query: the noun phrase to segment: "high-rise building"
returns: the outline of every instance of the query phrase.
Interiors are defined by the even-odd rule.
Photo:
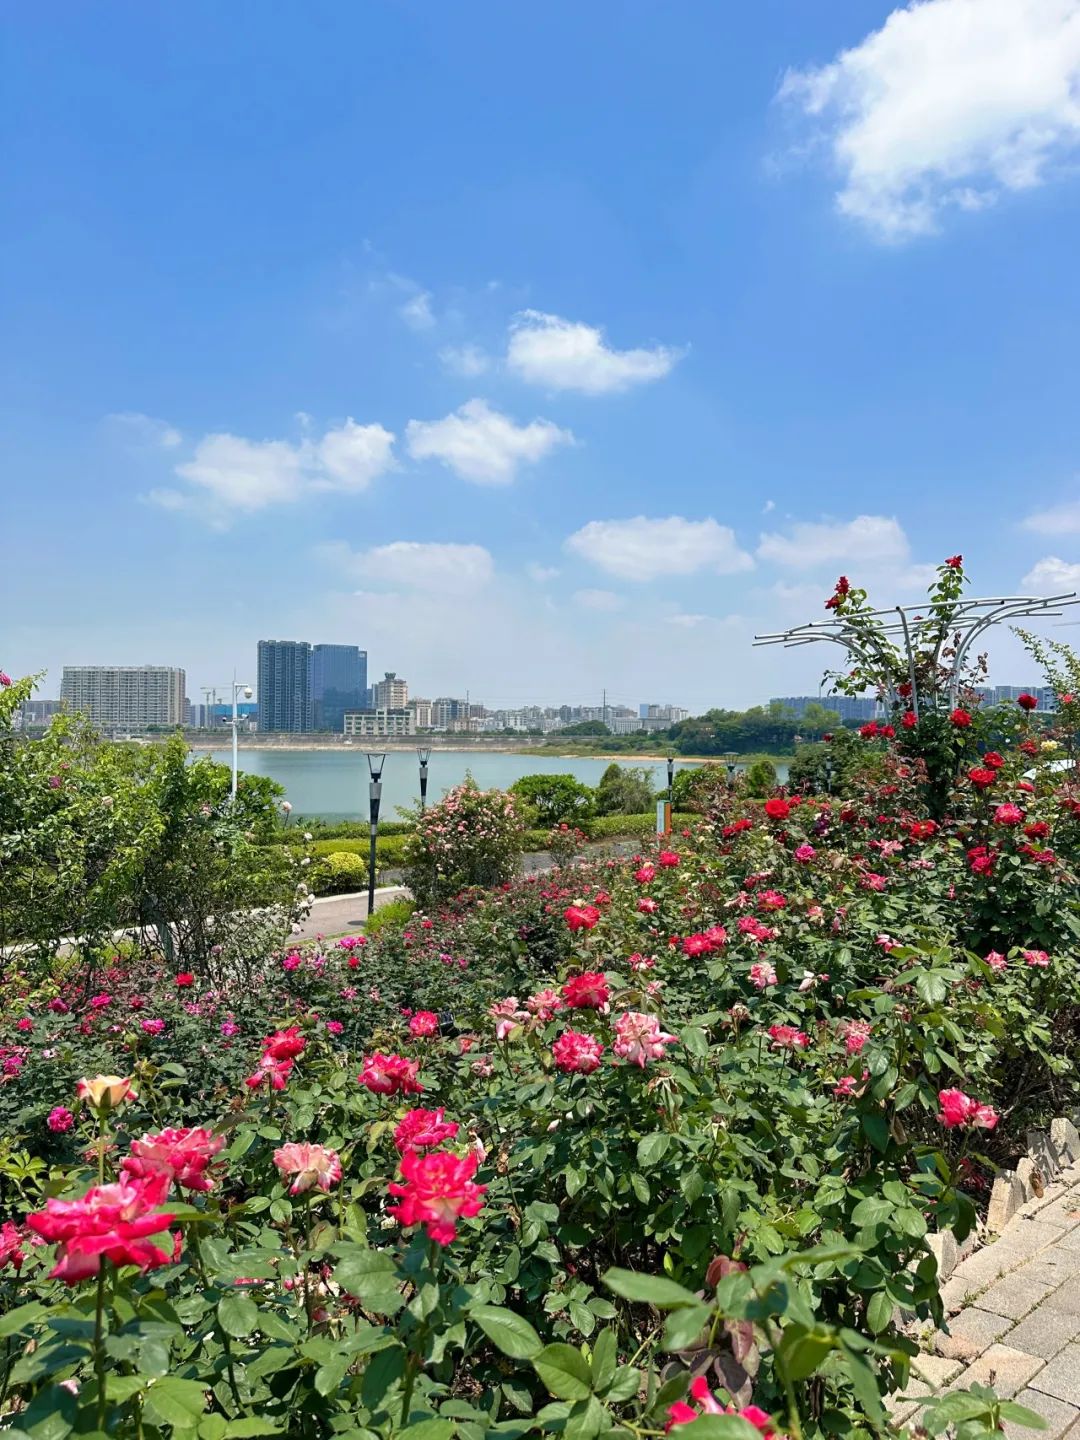
[[[345,711],[365,708],[367,685],[367,652],[353,645],[317,644],[312,647],[311,664],[311,698],[313,709],[313,725],[316,730],[342,731]]]
[[[257,682],[258,688],[258,718],[260,731],[304,733],[312,730],[311,673],[311,647],[308,642],[264,640],[258,642]]]
[[[132,729],[150,726],[178,726],[183,724],[186,683],[185,671],[181,668],[147,665],[143,666],[65,666],[62,674],[61,699],[69,712],[86,714],[95,724],[111,728]]]
[[[414,713],[416,729],[421,730],[431,729],[433,725],[433,706],[431,701],[418,697],[409,698],[407,706]]]
[[[384,679],[375,683],[372,688],[372,709],[403,709],[408,703],[408,689],[406,681],[397,676],[395,672],[385,672]]]

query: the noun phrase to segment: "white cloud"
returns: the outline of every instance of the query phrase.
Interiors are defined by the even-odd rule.
[[[253,512],[269,505],[297,500],[305,487],[306,479],[303,448],[284,441],[253,441],[226,433],[208,435],[197,445],[193,459],[176,467],[176,474],[228,508]]]
[[[572,433],[540,418],[521,426],[491,407],[482,399],[471,399],[456,412],[437,421],[409,421],[406,434],[409,453],[415,459],[437,459],[463,478],[479,484],[505,484],[514,480],[518,465],[536,463],[558,446],[573,442]]]
[[[460,346],[447,346],[440,350],[439,359],[444,368],[450,373],[466,378],[474,378],[489,371],[491,363],[489,356],[475,344],[468,343]]]
[[[317,464],[326,474],[313,482],[313,488],[356,491],[364,489],[391,465],[394,435],[379,424],[361,425],[349,418],[341,428],[328,430],[316,448]]]
[[[430,292],[419,291],[398,308],[400,316],[410,328],[419,331],[430,329],[437,323],[431,307],[432,296]]]
[[[682,353],[666,346],[618,351],[607,346],[601,329],[533,310],[527,310],[516,316],[512,325],[507,357],[508,368],[526,381],[554,389],[574,390],[587,394],[613,393],[667,376]]]
[[[602,589],[591,589],[587,588],[575,591],[572,598],[574,603],[580,607],[601,612],[613,612],[622,608],[625,602],[623,598],[614,592]]]
[[[1039,186],[1080,142],[1080,2],[1074,0],[913,0],[891,12],[883,26],[826,65],[787,73],[779,94],[825,125],[825,140],[843,180],[836,201],[841,212],[865,224],[881,238],[894,241],[934,231],[945,208],[980,209],[1004,193]]]
[[[1061,594],[1074,590],[1080,590],[1080,564],[1067,562],[1055,556],[1041,558],[1022,579],[1021,586],[1039,595]]]
[[[176,474],[194,488],[192,492],[154,490],[148,498],[168,509],[202,509],[196,498],[210,504],[205,516],[218,524],[229,511],[254,512],[272,505],[295,502],[307,493],[319,491],[358,492],[391,467],[394,435],[379,424],[359,425],[350,418],[341,427],[328,430],[319,441],[252,440],[226,433],[207,434],[197,445],[192,458],[176,467]]]
[[[862,515],[848,522],[794,523],[784,535],[777,532],[762,534],[757,551],[758,558],[792,569],[807,570],[827,565],[842,564],[894,567],[907,565],[910,555],[910,546],[905,533],[896,518]]]
[[[480,545],[468,544],[398,541],[357,553],[341,542],[321,547],[317,554],[328,576],[343,575],[365,584],[376,582],[440,593],[464,593],[474,591],[486,585],[494,575],[494,563],[490,552]]]
[[[180,445],[182,438],[181,432],[173,426],[162,420],[137,412],[118,412],[105,416],[106,423],[129,444],[140,447],[170,449]]]
[[[767,499],[764,504],[762,509],[762,513],[765,514],[769,513],[775,509],[775,501],[771,499]]]
[[[677,516],[656,519],[640,516],[626,520],[592,521],[566,539],[565,547],[609,573],[631,580],[644,581],[667,575],[691,574],[703,569],[722,574],[738,573],[754,567],[752,558],[739,548],[733,531],[710,518],[696,521]]]
[[[547,566],[534,562],[526,566],[526,572],[531,579],[538,583],[545,583],[557,577],[561,573],[557,567]]]
[[[1033,513],[1022,522],[1025,528],[1041,534],[1056,535],[1080,533],[1080,500],[1066,502],[1042,511]]]

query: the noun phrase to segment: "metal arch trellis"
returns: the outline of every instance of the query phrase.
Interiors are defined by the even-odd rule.
[[[902,605],[810,622],[781,631],[754,636],[754,646],[782,645],[787,648],[822,642],[836,643],[854,658],[861,658],[869,647],[884,664],[890,660],[881,642],[888,636],[901,636],[912,690],[909,702],[917,717],[919,712],[916,659],[921,641],[933,640],[932,664],[936,669],[947,637],[959,636],[952,659],[948,683],[950,705],[957,703],[962,665],[976,638],[1001,621],[1033,617],[1057,617],[1065,608],[1080,603],[1077,591],[1049,597],[1009,596],[954,601],[945,606],[934,602]],[[887,691],[890,704],[896,703],[899,695],[892,684]],[[859,623],[868,620],[879,621],[868,634]]]

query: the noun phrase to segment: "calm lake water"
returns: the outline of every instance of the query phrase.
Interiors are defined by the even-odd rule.
[[[368,768],[363,751],[244,750],[239,750],[240,770],[270,777],[284,786],[295,815],[338,820],[368,818]],[[519,776],[538,773],[569,773],[588,785],[596,785],[611,760],[604,757],[577,758],[505,753],[433,750],[429,767],[428,799],[430,804],[470,773],[481,788],[508,788]],[[419,767],[415,752],[388,751],[383,772],[382,817],[396,819],[396,807],[414,805],[419,801]],[[655,789],[667,784],[665,763],[639,762],[652,776]],[[231,750],[215,750],[212,758],[231,765]],[[676,768],[695,768],[692,762],[681,762]]]

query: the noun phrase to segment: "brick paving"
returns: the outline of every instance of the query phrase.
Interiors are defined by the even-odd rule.
[[[998,1237],[960,1262],[942,1288],[947,1318],[945,1329],[921,1337],[924,1353],[913,1361],[910,1386],[889,1405],[896,1423],[912,1422],[929,1395],[981,1383],[1041,1414],[1047,1423],[1043,1440],[1080,1440],[1080,1161],[1064,1169],[1042,1196],[1023,1206]],[[1036,1434],[1007,1425],[1009,1435]]]

